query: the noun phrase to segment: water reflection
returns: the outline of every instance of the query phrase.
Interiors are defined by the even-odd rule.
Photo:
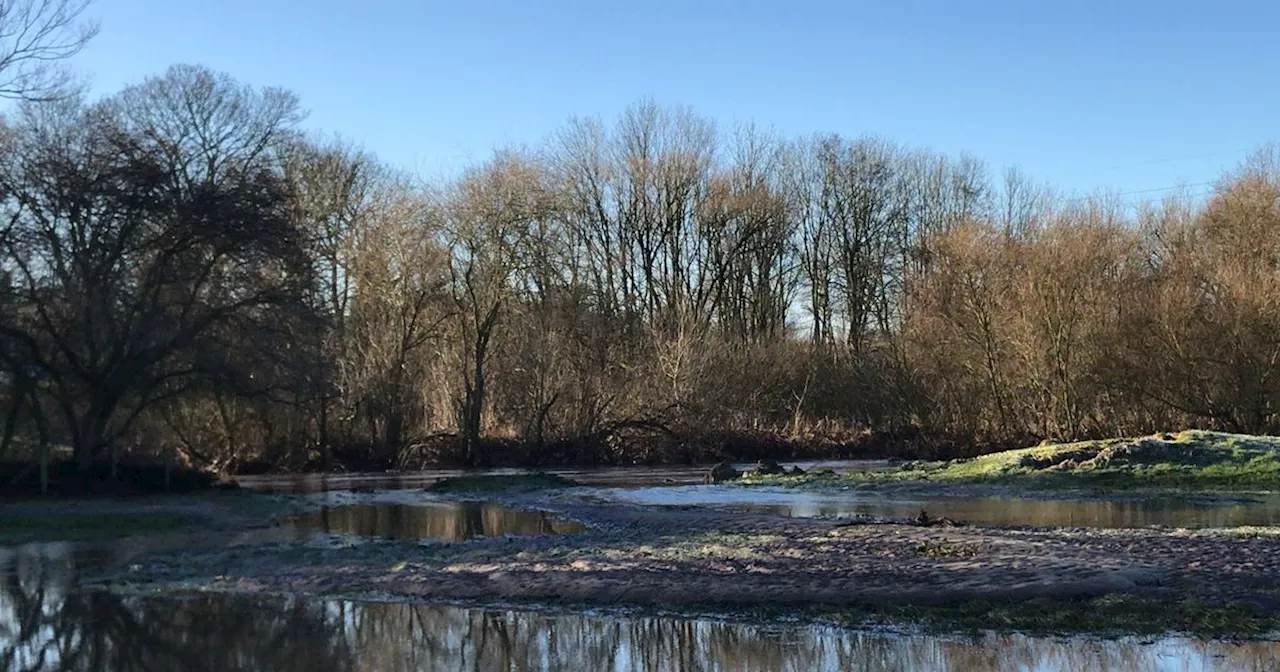
[[[668,466],[553,470],[557,473],[593,487],[568,490],[569,495],[592,495],[618,501],[651,505],[722,506],[800,517],[861,515],[903,517],[917,514],[922,507],[935,514],[981,524],[1089,527],[1219,527],[1280,525],[1280,495],[1254,496],[1253,501],[1211,502],[1173,498],[1133,501],[1011,499],[998,497],[942,497],[887,495],[857,490],[822,492],[777,488],[749,488],[699,485],[707,467]],[[241,482],[253,489],[276,492],[326,492],[336,498],[355,490],[417,490],[442,478],[464,473],[456,470],[438,470],[400,474],[364,474],[245,477]],[[807,470],[831,468],[838,471],[889,469],[890,463],[882,461],[796,462]],[[524,473],[509,469],[485,473]]]
[[[507,475],[528,473],[528,470],[509,468],[477,471],[442,469],[400,473],[303,474],[285,475],[239,476],[236,481],[248,489],[279,493],[306,493],[332,491],[376,489],[382,490],[421,489],[442,479],[464,475]],[[613,487],[639,487],[701,483],[712,465],[668,466],[649,466],[549,469],[545,471],[589,485]],[[807,471],[829,469],[838,472],[887,470],[894,464],[886,460],[787,461],[784,466],[800,466]],[[741,463],[733,466],[744,471],[753,467],[755,463]]]
[[[458,502],[414,505],[380,503],[325,507],[319,510],[283,520],[279,526],[289,536],[300,538],[319,533],[401,540],[415,540],[432,539],[446,541],[460,541],[476,537],[512,535],[523,536],[578,532],[585,529],[581,524],[571,521],[556,519],[541,511],[515,509],[483,502]]]
[[[1046,500],[993,497],[907,497],[855,491],[827,492],[810,492],[787,489],[710,486],[689,486],[630,489],[600,489],[593,494],[610,500],[651,505],[718,506],[800,517],[861,515],[891,517],[915,516],[923,508],[932,514],[980,524],[1122,528],[1158,525],[1173,527],[1218,527],[1280,524],[1280,497],[1264,496],[1253,501],[1223,502],[1196,501],[1173,497],[1136,501],[1117,501],[1078,499]]]
[[[821,627],[771,627],[690,619],[547,614],[423,604],[389,604],[205,595],[191,598],[131,597],[65,592],[31,575],[22,580],[9,572],[0,585],[0,667],[13,670],[269,670],[318,672],[332,670],[613,670],[621,672],[744,670],[1203,670],[1274,670],[1280,649],[1276,643],[1227,643],[1168,638],[1151,641],[1126,640],[1050,639],[1011,635],[971,639],[861,632]]]

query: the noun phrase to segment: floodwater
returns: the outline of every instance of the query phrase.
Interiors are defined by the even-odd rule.
[[[587,486],[563,491],[565,497],[587,496],[605,500],[647,505],[702,506],[750,510],[795,517],[909,517],[924,509],[932,516],[977,524],[1119,528],[1160,526],[1193,528],[1280,525],[1280,495],[1252,495],[1224,500],[1188,497],[1108,500],[1093,498],[1067,499],[941,496],[918,490],[909,495],[885,493],[863,488],[824,491],[786,488],[700,484],[708,466],[671,466],[552,470]],[[360,474],[247,477],[240,480],[246,488],[279,493],[327,493],[342,495],[351,492],[418,490],[441,479],[465,473],[455,469],[397,474]],[[892,469],[888,461],[786,462],[811,470],[829,468],[837,472]],[[526,473],[522,470],[508,469],[485,473],[506,474]],[[414,493],[414,503],[423,498]],[[348,501],[339,496],[332,501]]]
[[[477,471],[442,469],[397,473],[298,474],[293,475],[240,476],[235,479],[245,488],[278,493],[309,493],[348,490],[356,491],[418,489],[428,486],[442,479],[465,475],[511,475],[528,473],[528,470],[509,468]],[[711,465],[689,466],[676,465],[590,468],[559,468],[543,470],[588,485],[599,486],[634,487],[700,484]],[[890,469],[894,463],[886,460],[788,461],[807,470],[831,469],[837,473]],[[733,466],[742,471],[752,468],[755,463],[740,463]]]
[[[542,511],[511,508],[484,502],[423,502],[415,505],[382,503],[358,504],[330,507],[283,519],[276,528],[282,528],[287,536],[303,537],[315,534],[323,534],[408,541],[420,540],[461,541],[477,537],[510,536],[530,536],[579,532],[586,528],[579,523],[555,518]]]
[[[770,624],[597,611],[570,613],[419,603],[369,602],[231,595],[129,597],[81,591],[77,578],[87,572],[122,566],[145,551],[185,546],[232,545],[325,536],[457,542],[476,537],[572,533],[581,527],[539,511],[444,499],[418,490],[442,476],[435,473],[260,479],[256,487],[272,491],[315,493],[301,496],[322,508],[286,519],[270,529],[203,535],[160,535],[104,544],[49,543],[0,548],[0,670],[269,670],[319,672],[331,670],[611,670],[616,672],[754,670],[963,670],[967,671],[1136,670],[1280,670],[1280,642],[1229,642],[1180,637],[1106,639],[995,634],[960,637],[795,624]],[[703,471],[699,467],[561,472],[591,485],[555,492],[557,498],[593,497],[645,504],[726,507],[795,516],[912,515],[924,507],[933,515],[969,521],[1008,524],[1123,526],[1268,524],[1280,519],[1280,500],[1210,504],[1179,500],[1144,502],[891,496],[856,490],[828,492],[696,485]],[[395,489],[370,495],[350,490]]]
[[[567,614],[415,603],[381,603],[217,595],[186,597],[123,597],[102,593],[79,593],[59,583],[60,576],[38,563],[21,571],[0,572],[0,667],[7,670],[191,670],[361,671],[458,670],[599,670],[625,672],[749,670],[895,670],[1031,671],[1082,670],[1274,670],[1280,657],[1280,644],[1269,642],[1223,642],[1174,637],[1147,639],[1042,638],[1013,634],[960,638],[799,625],[763,625],[702,619],[589,613]]]
[[[1000,497],[935,497],[878,493],[858,489],[826,492],[779,488],[694,485],[682,487],[604,488],[593,490],[591,495],[607,500],[648,505],[703,506],[756,511],[795,517],[910,517],[924,509],[932,516],[979,524],[1117,528],[1160,526],[1193,528],[1280,525],[1280,497],[1269,495],[1222,501],[1176,497],[1134,500],[1070,499],[1036,499]]]

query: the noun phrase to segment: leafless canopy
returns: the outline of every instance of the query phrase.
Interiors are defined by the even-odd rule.
[[[611,463],[722,457],[722,446],[819,447],[874,432],[933,441],[1024,443],[1043,438],[1097,437],[1193,426],[1257,433],[1280,431],[1280,154],[1265,150],[1219,183],[1209,198],[1130,208],[1114,197],[1064,199],[1014,170],[997,180],[976,157],[942,155],[879,138],[823,135],[788,139],[749,125],[726,132],[691,110],[641,102],[612,122],[579,119],[545,146],[504,150],[447,184],[421,185],[358,148],[304,133],[299,99],[287,90],[252,87],[201,66],[179,65],[93,105],[74,97],[22,105],[0,136],[0,459],[41,461],[66,444],[86,467],[117,457],[175,456],[194,464],[233,469],[251,459],[282,466],[410,467],[431,461]]]
[[[48,100],[65,94],[68,76],[60,63],[80,52],[99,30],[96,22],[85,20],[82,15],[93,0],[0,0],[0,97],[25,100]]]

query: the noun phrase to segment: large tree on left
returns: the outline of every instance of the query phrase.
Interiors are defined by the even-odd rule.
[[[89,105],[74,100],[28,105],[4,131],[0,156],[0,269],[7,310],[0,314],[0,349],[40,381],[41,393],[50,405],[81,469],[89,466],[149,408],[208,379],[252,380],[252,371],[237,370],[228,354],[267,328],[277,330],[303,314],[300,300],[310,269],[300,237],[290,218],[290,200],[274,149],[300,117],[295,99],[284,91],[251,89],[203,68],[180,66],[101,103]]]

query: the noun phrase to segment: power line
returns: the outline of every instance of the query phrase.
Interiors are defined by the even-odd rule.
[[[1096,198],[1121,198],[1131,196],[1157,193],[1171,191],[1179,189],[1188,189],[1208,187],[1217,184],[1215,180],[1195,183],[1174,185],[1170,186],[1150,189],[1136,190],[1111,194],[1104,192],[1093,195],[1075,197],[1063,200],[1064,203],[1070,203],[1088,200]]]
[[[1103,167],[1098,169],[1104,171],[1118,170],[1171,163],[1182,161],[1199,160],[1230,155],[1233,156],[1238,156],[1246,154],[1248,150],[1242,151],[1223,152],[1221,151],[1205,154],[1164,158],[1135,163],[1121,164]]]
[[[1118,196],[1123,196],[1139,194],[1154,193],[1173,190],[1183,188],[1201,187],[1213,185],[1216,181],[1206,181],[1197,183],[1176,185],[1152,189],[1139,190],[1115,194]]]

